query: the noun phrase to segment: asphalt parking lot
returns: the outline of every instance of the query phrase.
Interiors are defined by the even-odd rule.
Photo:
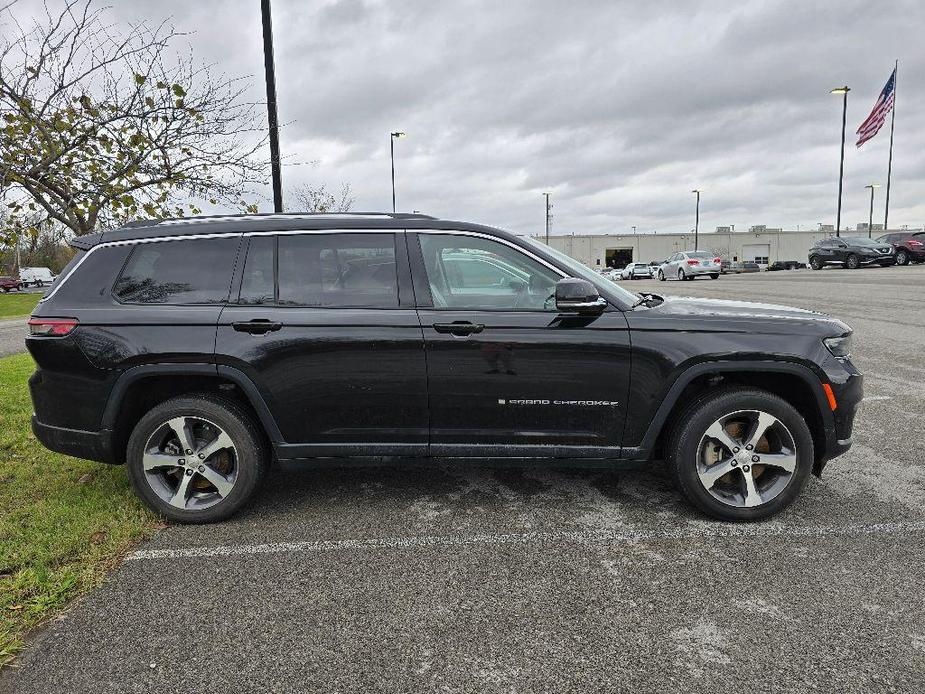
[[[925,680],[925,393],[922,348],[925,332],[925,265],[904,268],[776,272],[683,282],[627,281],[632,290],[780,303],[830,312],[856,328],[855,361],[866,375],[866,396],[849,453],[830,464],[822,481],[813,478],[794,507],[766,524],[732,525],[709,521],[681,502],[659,470],[632,473],[552,470],[545,467],[315,470],[286,465],[276,471],[252,507],[231,522],[205,527],[169,527],[128,557],[106,584],[38,635],[18,666],[0,678],[0,692],[296,692],[565,692],[922,691]]]

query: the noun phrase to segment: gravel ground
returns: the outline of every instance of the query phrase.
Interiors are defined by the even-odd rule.
[[[27,692],[384,692],[730,692],[759,691],[918,692],[925,681],[925,449],[919,436],[925,416],[922,351],[925,328],[925,265],[907,268],[777,272],[684,282],[627,282],[631,289],[791,304],[830,312],[856,328],[855,360],[867,378],[852,451],[830,464],[823,480],[812,479],[794,507],[766,524],[734,525],[711,522],[682,503],[658,470],[631,473],[551,470],[546,467],[313,470],[292,465],[279,468],[250,510],[230,522],[210,527],[169,527],[127,559],[103,586],[38,635],[17,668],[0,677],[0,691]]]

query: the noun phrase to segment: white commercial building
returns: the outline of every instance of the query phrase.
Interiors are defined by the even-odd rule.
[[[695,241],[693,232],[681,234],[673,233],[580,235],[575,234],[550,236],[548,244],[595,269],[606,267],[622,267],[631,262],[663,261],[678,251],[694,250]],[[819,240],[834,235],[833,227],[824,224],[819,229],[802,231],[774,229],[763,226],[753,226],[747,231],[736,231],[721,226],[716,232],[699,233],[697,248],[711,252],[726,261],[754,261],[764,265],[778,261],[792,261],[807,262],[809,249]],[[863,231],[842,231],[842,236],[867,236],[866,223]],[[873,238],[883,234],[882,225],[874,224]],[[540,240],[546,240],[541,236],[536,236]]]

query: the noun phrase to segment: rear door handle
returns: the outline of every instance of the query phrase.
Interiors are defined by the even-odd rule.
[[[232,326],[235,331],[253,334],[263,334],[268,332],[280,330],[282,326],[282,322],[277,322],[264,319],[255,319],[250,321],[244,321],[232,322]]]
[[[436,323],[432,326],[437,333],[450,334],[457,336],[465,336],[480,333],[484,330],[484,324],[477,324],[466,321],[458,321],[450,323]]]

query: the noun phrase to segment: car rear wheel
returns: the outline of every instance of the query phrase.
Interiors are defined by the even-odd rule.
[[[900,250],[896,252],[895,263],[898,265],[905,266],[909,261],[909,256],[905,250]]]
[[[859,257],[855,254],[849,254],[846,259],[845,264],[848,269],[858,269],[860,265]]]
[[[714,280],[718,279],[719,278],[719,274],[717,273],[712,273],[714,274],[710,274],[710,278]]]
[[[142,417],[132,432],[127,448],[126,459],[129,478],[135,491],[150,509],[170,520],[182,523],[207,523],[223,520],[234,514],[250,499],[263,477],[267,466],[267,455],[256,425],[250,415],[232,401],[209,394],[176,397],[155,407]]]
[[[807,481],[814,459],[812,436],[802,415],[781,397],[757,389],[736,386],[698,399],[678,418],[679,424],[668,441],[667,462],[680,491],[690,502],[706,514],[722,520],[743,521],[758,520],[774,515],[792,503]]]

